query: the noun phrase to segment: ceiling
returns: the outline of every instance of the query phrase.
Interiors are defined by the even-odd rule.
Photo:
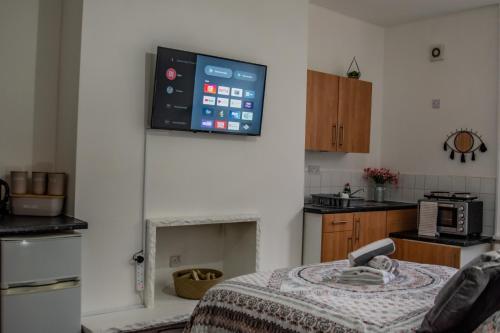
[[[447,14],[499,3],[500,0],[310,0],[311,3],[331,9],[342,14],[360,19],[381,26],[391,26]]]

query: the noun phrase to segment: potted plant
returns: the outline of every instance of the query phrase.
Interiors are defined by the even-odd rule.
[[[383,202],[385,198],[384,199],[386,188],[386,184],[392,184],[397,185],[399,177],[399,173],[392,171],[386,168],[364,168],[364,174],[365,178],[370,180],[374,182],[375,186],[375,191],[374,200],[378,202]]]

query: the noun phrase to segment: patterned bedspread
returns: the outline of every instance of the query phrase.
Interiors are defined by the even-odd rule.
[[[457,269],[441,266],[420,264],[400,261],[400,275],[388,285],[368,285],[360,286],[341,284],[335,280],[340,271],[348,266],[348,262],[344,260],[328,263],[247,275],[226,281],[209,290],[197,306],[185,331],[193,333],[274,332],[304,333],[319,332],[413,332],[419,327],[427,311],[432,307],[435,296],[450,277],[455,273]]]

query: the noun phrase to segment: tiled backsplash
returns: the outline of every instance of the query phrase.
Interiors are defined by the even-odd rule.
[[[440,190],[460,192],[470,192],[478,195],[480,200],[484,201],[483,228],[483,234],[488,235],[494,235],[495,215],[496,187],[496,178],[451,176],[443,175],[439,176],[433,175],[422,175],[400,174],[399,184],[396,186],[390,186],[387,188],[386,199],[392,201],[415,202],[424,197],[424,193],[431,191]],[[337,193],[342,191],[345,183],[350,183],[352,192],[361,188],[365,191],[358,194],[368,199],[373,199],[373,184],[365,179],[362,171],[326,170],[322,170],[318,173],[309,173],[306,169],[305,174],[305,196],[306,200],[310,200],[310,195],[317,193]]]

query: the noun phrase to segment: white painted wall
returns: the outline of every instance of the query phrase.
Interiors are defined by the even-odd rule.
[[[300,258],[301,220],[302,216],[306,69],[307,65],[307,4],[306,0],[246,1],[222,0],[202,1],[189,0],[183,1],[93,1],[85,0],[83,11],[76,170],[76,216],[91,222],[84,246],[83,297],[84,313],[100,311],[141,303],[134,291],[134,272],[129,260],[133,252],[141,248],[143,169],[145,113],[148,108],[150,54],[160,45],[268,64],[268,74],[262,136],[257,138],[241,138],[225,136],[183,133],[148,133],[146,180],[146,216],[151,217],[169,215],[188,215],[250,211],[262,216],[262,237],[263,269],[299,264]]]
[[[0,76],[0,131],[1,135],[0,146],[0,177],[4,177],[12,170],[43,170],[52,171],[54,167],[56,134],[59,51],[61,0],[27,0],[23,1],[3,0],[0,4],[0,66],[2,74]]]
[[[498,10],[496,5],[479,9],[386,29],[385,39],[384,102],[382,141],[382,165],[407,173],[438,175],[443,174],[461,176],[495,177],[497,164],[497,125],[498,81]],[[481,133],[489,149],[486,154],[478,153],[476,162],[461,164],[458,157],[452,162],[442,148],[446,135],[457,128],[473,128]],[[429,49],[431,44],[441,43],[445,45],[445,61],[430,63],[429,58]],[[441,98],[441,110],[433,110],[430,104],[433,98]]]
[[[66,213],[70,215],[74,214],[75,173],[76,163],[76,141],[78,106],[79,76],[80,66],[80,54],[83,0],[65,0],[62,5],[61,38],[59,76],[59,88],[57,122],[56,163],[56,170],[67,172],[67,188]]]
[[[312,69],[339,75],[345,76],[352,58],[356,56],[362,75],[362,79],[373,83],[372,120],[370,154],[346,154],[340,153],[306,152],[306,165],[316,165],[324,169],[360,170],[368,166],[378,166],[380,162],[381,151],[383,95],[385,89],[383,80],[384,54],[384,28],[355,19],[310,3],[309,7],[308,56],[308,67]]]

